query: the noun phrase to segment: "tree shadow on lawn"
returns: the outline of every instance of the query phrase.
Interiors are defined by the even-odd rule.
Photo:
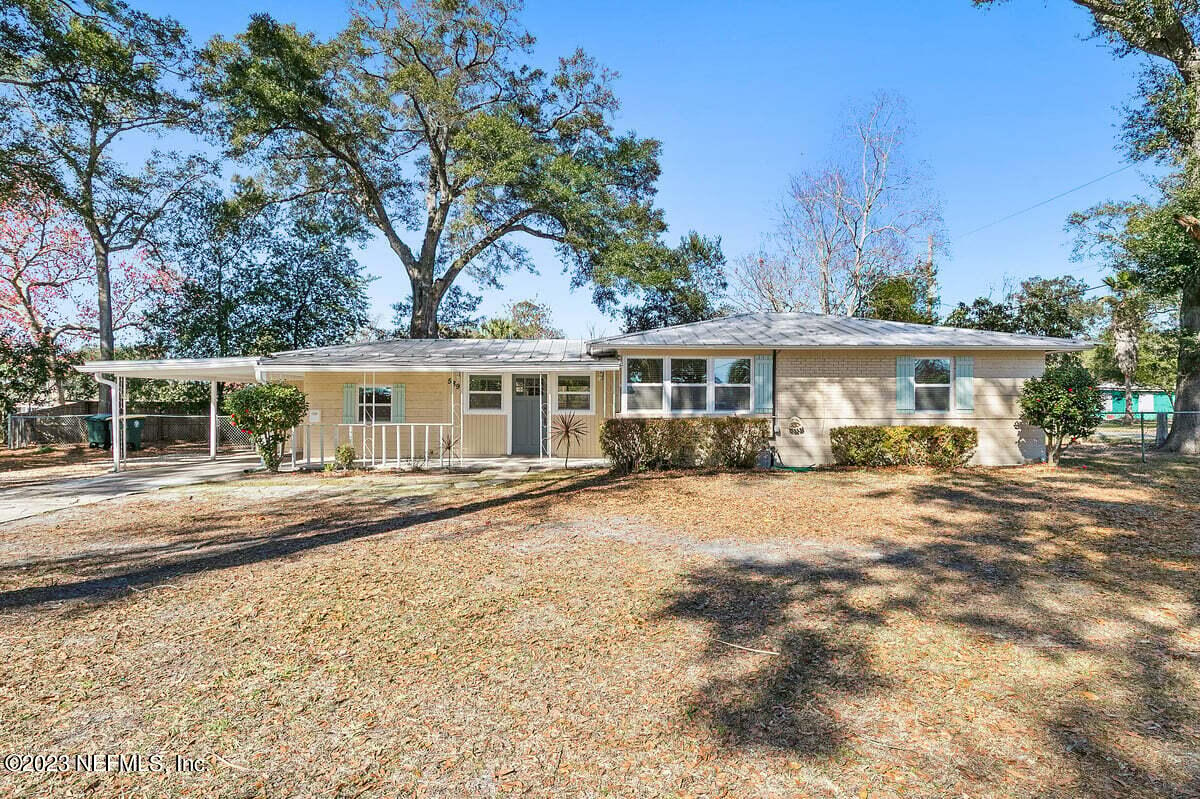
[[[667,597],[662,616],[704,622],[710,638],[704,656],[710,673],[691,702],[690,714],[731,747],[778,750],[819,759],[862,733],[832,707],[844,699],[855,705],[869,700],[882,708],[896,698],[888,678],[871,665],[872,636],[905,618],[971,634],[983,649],[1008,644],[1077,670],[1085,661],[1103,664],[1090,677],[1103,695],[1088,702],[1065,693],[1047,706],[1024,711],[1043,729],[1052,752],[1075,764],[1074,783],[1068,795],[1200,797],[1200,707],[1194,693],[1200,671],[1200,652],[1191,651],[1182,636],[1199,623],[1200,587],[1189,563],[1200,517],[1194,495],[1165,496],[1157,511],[1136,500],[1092,499],[1080,486],[1054,480],[1021,483],[992,471],[969,470],[878,493],[880,528],[889,526],[884,499],[908,501],[925,511],[920,518],[926,533],[909,542],[894,536],[872,542],[883,559],[834,564],[820,558],[797,558],[783,564],[726,561],[690,572],[685,587]],[[971,731],[978,741],[954,740],[957,766],[975,779],[992,781],[1001,793],[1012,789],[1002,757],[989,753],[985,731]],[[1196,480],[1193,471],[1133,478],[1114,468],[1104,475],[1116,495],[1126,488]],[[1170,596],[1185,610],[1175,622],[1146,613],[1164,602]],[[747,654],[725,644],[779,652],[743,671]],[[936,743],[928,742],[927,771],[938,770]],[[1100,620],[1120,634],[1105,635]]]
[[[205,550],[202,554],[163,561],[163,555],[181,554],[178,546],[165,552],[158,546],[141,547],[98,556],[93,551],[59,558],[47,558],[0,567],[0,574],[43,565],[66,570],[90,570],[132,566],[116,573],[106,573],[73,582],[21,588],[0,593],[0,609],[32,608],[65,601],[105,602],[127,594],[130,590],[158,584],[179,577],[290,557],[304,552],[357,539],[400,532],[514,504],[543,502],[598,488],[608,491],[621,491],[625,484],[604,473],[581,478],[569,475],[547,481],[541,480],[526,488],[448,506],[416,507],[399,515],[385,498],[374,509],[385,511],[384,516],[366,520],[346,518],[346,506],[334,506],[322,515],[294,514],[288,500],[233,511],[233,515],[300,515],[302,519],[270,532],[247,532],[238,527],[238,534],[214,539],[207,533],[201,537]],[[213,524],[219,520],[231,529],[228,515],[217,513],[195,517],[194,522]],[[407,495],[406,500],[433,502],[436,497]],[[185,554],[200,548],[189,540],[181,552]],[[373,508],[352,508],[368,514]],[[455,532],[459,538],[467,533]]]

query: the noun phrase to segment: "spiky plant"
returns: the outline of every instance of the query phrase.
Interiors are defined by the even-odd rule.
[[[555,416],[552,423],[552,444],[564,446],[564,468],[568,468],[570,451],[572,444],[581,444],[587,432],[587,422],[573,413]]]

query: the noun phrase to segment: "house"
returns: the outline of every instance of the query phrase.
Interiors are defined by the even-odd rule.
[[[1162,389],[1135,385],[1132,389],[1132,405],[1131,410],[1134,414],[1147,413],[1172,412],[1174,408],[1174,399],[1173,394]],[[1124,385],[1114,383],[1102,383],[1097,386],[1105,398],[1104,410],[1106,419],[1113,420],[1123,416],[1126,409],[1126,394]]]
[[[771,420],[778,459],[789,466],[831,462],[829,430],[846,425],[951,424],[971,426],[979,430],[979,464],[1017,464],[1044,456],[1041,432],[1021,425],[1018,401],[1023,380],[1042,374],[1046,352],[1081,351],[1092,345],[1082,341],[803,313],[744,313],[712,320],[592,340],[398,339],[284,352],[265,357],[101,362],[90,362],[79,369],[94,374],[213,381],[212,419],[216,419],[215,382],[286,381],[299,386],[309,398],[310,417],[295,435],[296,457],[313,463],[330,459],[337,445],[352,442],[359,457],[375,463],[420,459],[560,454],[552,441],[553,418],[571,413],[587,422],[585,441],[571,448],[574,456],[600,456],[599,431],[608,418],[733,414]]]

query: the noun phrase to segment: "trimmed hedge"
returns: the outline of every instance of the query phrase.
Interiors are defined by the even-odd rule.
[[[836,462],[842,465],[865,466],[928,466],[939,469],[949,469],[965,465],[971,457],[978,445],[978,434],[975,428],[942,425],[930,426],[851,426],[835,428],[830,431],[832,450]]]
[[[759,452],[770,437],[769,420],[737,417],[700,417],[688,418],[609,419],[602,427],[600,437],[601,450],[619,474],[653,470],[705,467],[730,468],[750,468],[754,466]]]

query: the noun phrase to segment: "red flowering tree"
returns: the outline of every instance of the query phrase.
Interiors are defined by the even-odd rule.
[[[86,343],[96,340],[100,332],[96,299],[96,274],[92,243],[83,228],[68,216],[53,200],[25,185],[0,202],[0,324],[25,334],[32,344],[53,353],[61,353],[68,343]],[[139,327],[147,300],[156,294],[172,291],[176,280],[168,269],[151,265],[142,254],[121,261],[113,275],[113,330]],[[59,399],[63,400],[60,380]]]
[[[1103,418],[1103,397],[1089,371],[1081,366],[1067,363],[1047,368],[1042,377],[1027,380],[1023,387],[1021,399],[1022,418],[1026,423],[1041,428],[1045,432],[1047,461],[1051,466],[1057,466],[1061,455],[1075,440],[1093,434]]]

